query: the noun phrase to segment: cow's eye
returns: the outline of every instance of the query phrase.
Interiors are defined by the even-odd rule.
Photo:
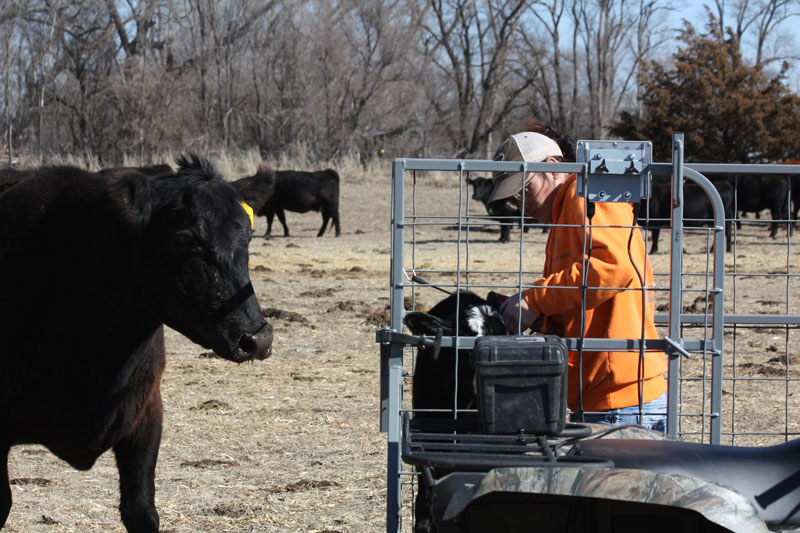
[[[198,248],[198,244],[197,240],[194,235],[190,232],[186,231],[181,231],[176,233],[177,246],[182,249],[194,249]]]

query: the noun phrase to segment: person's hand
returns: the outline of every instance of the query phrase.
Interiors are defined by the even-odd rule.
[[[507,331],[514,334],[523,332],[531,328],[538,317],[523,298],[521,300],[519,292],[507,298],[501,305],[499,311],[503,318]]]

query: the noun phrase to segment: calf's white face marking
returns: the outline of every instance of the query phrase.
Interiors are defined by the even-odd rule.
[[[486,319],[496,313],[489,305],[480,305],[470,308],[467,312],[467,322],[471,330],[478,336],[482,336],[486,334]]]

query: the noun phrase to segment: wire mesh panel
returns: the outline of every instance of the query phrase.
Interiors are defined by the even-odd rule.
[[[790,214],[796,209],[798,166],[792,165],[689,164],[689,168],[709,177],[720,190],[730,191],[732,197],[726,212],[726,225],[730,233],[730,242],[725,259],[724,357],[722,379],[722,404],[721,409],[722,443],[737,445],[763,445],[783,442],[797,436],[799,430],[796,392],[798,375],[793,363],[800,351],[795,344],[800,316],[797,287],[798,259],[796,251],[797,237]],[[700,404],[707,387],[701,378],[705,375],[697,362],[684,361],[681,371],[682,391],[681,409]],[[702,316],[709,309],[701,294],[692,296],[687,292],[681,321],[684,332],[702,328]],[[704,284],[699,265],[710,248],[702,245],[685,250],[684,258],[694,266],[694,271],[684,268],[683,283],[689,289],[698,290]],[[684,418],[678,433],[686,440],[700,437],[697,426]]]
[[[655,210],[655,197],[639,205],[638,217],[626,229],[642,232],[648,250],[660,239],[649,259],[656,285],[645,292],[654,301],[659,340],[566,338],[570,351],[582,346],[588,352],[603,350],[630,351],[632,358],[645,349],[666,351],[669,358],[669,431],[687,441],[757,445],[785,440],[797,434],[795,386],[798,379],[793,348],[800,316],[795,289],[798,267],[793,248],[796,243],[791,220],[793,176],[800,175],[800,166],[683,164],[682,138],[677,138],[671,162],[651,165],[653,189],[667,187],[667,217]],[[440,379],[438,389],[450,400],[432,409],[414,406],[418,351],[428,349],[403,326],[406,314],[429,309],[448,297],[466,306],[465,290],[487,300],[494,294],[509,295],[528,288],[542,275],[549,226],[514,213],[491,217],[479,197],[492,172],[514,170],[577,173],[579,179],[587,179],[587,166],[581,163],[521,163],[463,160],[395,160],[393,168],[392,197],[391,328],[377,332],[381,348],[381,424],[388,437],[387,531],[410,530],[419,483],[417,472],[401,460],[403,421],[411,417],[436,417],[456,422],[476,418],[476,406],[462,401],[473,389],[473,383],[459,382],[459,371],[475,340],[475,331],[459,321],[439,339],[427,339],[454,356],[448,376]],[[766,220],[739,215],[745,175],[777,175],[785,190],[773,217]],[[706,203],[705,212],[690,210],[699,197]],[[766,207],[757,213],[763,216],[772,211]]]

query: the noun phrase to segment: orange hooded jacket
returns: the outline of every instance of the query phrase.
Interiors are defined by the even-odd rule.
[[[586,228],[587,244],[591,241],[586,295],[585,338],[641,339],[642,321],[645,316],[645,339],[659,339],[654,323],[653,291],[647,293],[646,315],[643,308],[640,274],[650,289],[654,287],[652,272],[640,231],[636,229],[631,233],[631,226],[635,224],[632,203],[596,203],[590,227]],[[525,300],[536,314],[545,317],[546,330],[570,338],[580,338],[581,314],[582,259],[584,252],[584,199],[576,196],[576,176],[572,175],[556,193],[553,208],[553,225],[548,236],[543,277],[524,293]],[[601,411],[639,405],[639,354],[637,350],[629,352],[604,352],[584,351],[582,367],[583,405],[585,411]],[[663,352],[646,351],[644,357],[643,386],[643,402],[653,401],[666,391],[667,385],[663,375],[666,370],[666,360]],[[579,409],[578,353],[571,351],[568,381],[568,405],[574,412]],[[637,273],[631,261],[636,263]],[[630,257],[628,248],[630,238]]]

